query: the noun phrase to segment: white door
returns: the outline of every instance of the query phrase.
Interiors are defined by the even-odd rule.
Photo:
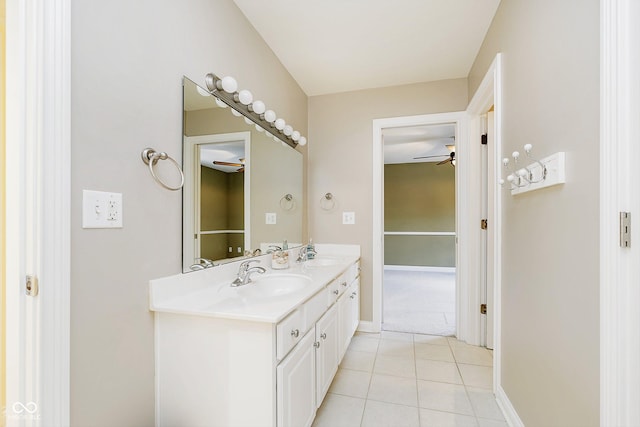
[[[315,416],[316,410],[316,394],[315,339],[315,333],[313,329],[305,335],[296,347],[277,368],[277,409],[278,427],[303,427],[310,426]]]

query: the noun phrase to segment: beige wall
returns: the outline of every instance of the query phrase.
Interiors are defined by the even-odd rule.
[[[434,162],[421,162],[423,163],[387,164],[384,168],[384,232],[455,232],[455,169],[448,164],[439,166]],[[391,236],[385,236],[384,247],[384,265],[403,265],[449,267],[455,267],[455,236]]]
[[[163,189],[155,183],[140,158],[141,149],[149,146],[165,151],[180,161],[182,146],[182,75],[202,83],[207,72],[235,76],[242,87],[247,88],[305,134],[307,119],[307,98],[230,0],[186,0],[181,2],[84,0],[72,2],[71,115],[72,203],[71,272],[71,426],[149,426],[154,424],[154,373],[153,318],[148,309],[148,280],[181,272],[181,194]],[[81,229],[81,202],[83,189],[123,192],[124,228],[113,230]]]
[[[545,156],[561,150],[567,153],[567,184],[514,197],[504,193],[502,283],[502,386],[526,426],[595,426],[599,424],[599,273],[598,265],[599,189],[599,2],[595,0],[547,0],[531,1],[503,0],[469,76],[469,91],[472,95],[497,52],[504,53],[503,132],[504,153],[522,149],[523,144],[533,143],[535,155]]]
[[[308,199],[309,235],[318,243],[337,243],[360,244],[362,249],[361,318],[366,321],[372,321],[372,187],[373,183],[372,166],[372,119],[466,110],[468,100],[466,79],[450,80],[311,97],[309,101],[309,123],[308,168],[309,190]],[[329,191],[334,194],[337,206],[329,213],[320,209],[321,197]],[[342,225],[342,211],[354,211],[356,215],[356,225]]]

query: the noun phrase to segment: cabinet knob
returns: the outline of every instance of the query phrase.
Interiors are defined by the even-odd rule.
[[[338,295],[339,293],[339,291],[338,290],[334,290],[333,293],[333,294]]]
[[[319,336],[324,340],[325,340],[327,335],[325,334],[327,333],[323,333]]]
[[[315,348],[319,348],[320,346],[320,342],[314,342],[314,346]]]
[[[299,330],[297,329],[295,329],[291,331],[291,336],[295,338],[299,337]]]
[[[345,281],[340,284],[345,287],[347,286],[347,282]]]
[[[357,294],[356,292],[353,292],[350,296],[351,299],[354,299]]]

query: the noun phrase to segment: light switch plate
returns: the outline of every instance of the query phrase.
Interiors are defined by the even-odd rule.
[[[269,225],[273,225],[277,223],[277,217],[276,213],[271,213],[267,212],[269,213],[265,213],[265,223]]]
[[[123,228],[123,214],[122,193],[115,193],[87,190],[83,190],[83,228]]]
[[[355,212],[343,212],[343,224],[355,224]]]

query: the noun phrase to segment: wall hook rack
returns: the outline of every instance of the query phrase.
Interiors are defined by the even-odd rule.
[[[559,152],[539,160],[532,157],[531,152],[533,148],[532,144],[525,144],[524,149],[526,157],[533,162],[523,167],[517,167],[522,155],[517,151],[513,151],[512,156],[513,161],[506,157],[502,161],[504,168],[511,173],[506,177],[512,195],[528,192],[555,185],[565,183],[565,152]],[[499,181],[500,185],[504,185],[506,180],[500,179]]]

